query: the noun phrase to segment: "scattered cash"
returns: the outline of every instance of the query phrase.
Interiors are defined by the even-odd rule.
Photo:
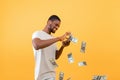
[[[58,67],[58,66],[54,59],[53,58],[49,59],[49,60],[54,67]]]
[[[69,40],[75,43],[79,42],[78,41],[78,39],[77,39],[71,35],[69,36]]]
[[[81,44],[81,48],[80,52],[85,53],[86,42],[84,41],[83,40]]]
[[[59,80],[63,80],[64,76],[64,74],[65,73],[61,72],[59,74]]]
[[[74,61],[73,56],[72,58],[72,53],[70,53],[66,56],[68,56],[68,59],[69,63],[73,63]]]
[[[92,80],[107,80],[107,77],[104,75],[94,75]]]
[[[79,62],[78,65],[81,66],[86,66],[87,65],[85,61],[81,61],[83,62]]]

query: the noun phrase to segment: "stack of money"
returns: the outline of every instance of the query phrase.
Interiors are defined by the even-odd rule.
[[[75,43],[79,42],[78,41],[78,39],[77,39],[71,35],[69,36],[69,40]]]

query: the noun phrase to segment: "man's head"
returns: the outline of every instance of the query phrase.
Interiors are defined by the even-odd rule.
[[[56,15],[51,15],[48,20],[47,23],[49,32],[52,33],[50,32],[55,33],[56,31],[60,26],[60,22],[61,22],[60,18]]]

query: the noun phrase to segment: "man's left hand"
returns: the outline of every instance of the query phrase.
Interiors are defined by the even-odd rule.
[[[67,40],[62,42],[62,46],[65,47],[70,45],[70,40],[68,38]]]

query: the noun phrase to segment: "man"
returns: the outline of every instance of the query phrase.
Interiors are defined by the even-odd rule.
[[[69,45],[70,43],[69,39],[65,38],[70,35],[70,32],[67,32],[63,35],[58,37],[54,37],[50,34],[53,33],[55,33],[58,29],[60,26],[60,22],[61,22],[60,18],[56,15],[51,15],[53,16],[50,16],[44,29],[43,30],[34,32],[32,36],[32,42],[33,48],[35,59],[35,80],[55,80],[55,71],[54,67],[51,63],[49,59],[58,59],[60,56],[64,48],[65,47]],[[59,50],[57,50],[56,43],[57,42],[60,41],[62,42],[62,45]]]

